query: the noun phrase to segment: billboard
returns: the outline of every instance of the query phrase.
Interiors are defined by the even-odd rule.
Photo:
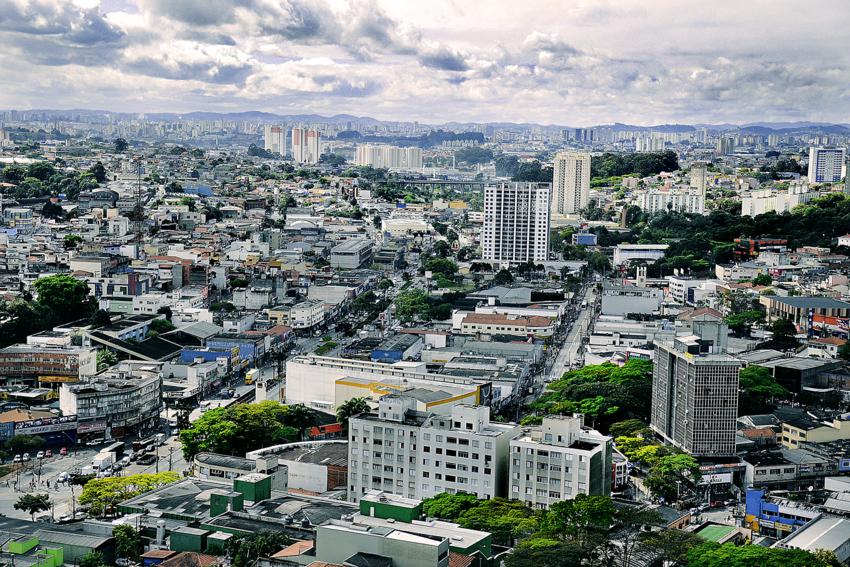
[[[15,435],[31,435],[48,433],[60,431],[77,430],[77,415],[67,416],[35,419],[21,422],[16,422],[14,426],[14,431]]]

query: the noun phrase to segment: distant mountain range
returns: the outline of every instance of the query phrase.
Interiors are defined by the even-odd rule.
[[[226,120],[270,122],[345,124],[349,122],[373,126],[389,123],[397,124],[404,123],[413,124],[413,122],[393,121],[343,114],[328,116],[316,114],[303,114],[285,115],[259,111],[250,111],[226,113],[199,111],[184,113],[143,113],[113,112],[105,110],[79,109],[60,110],[48,109],[31,109],[23,112],[40,113],[55,119],[78,117],[110,116],[131,119],[143,116],[148,119],[168,121],[179,120]],[[663,124],[648,126],[643,126],[620,123],[603,124],[592,127],[611,128],[616,131],[651,131],[671,133],[682,132],[691,132],[699,128],[706,128],[716,131],[727,131],[734,130],[757,135],[807,133],[839,134],[850,135],[850,125],[819,122],[799,121],[797,122],[753,122],[742,124],[721,123],[717,124],[704,123],[691,125],[683,124]],[[541,128],[548,130],[569,129],[574,127],[550,124],[499,122],[464,122],[453,121],[440,124],[427,124],[432,127],[455,130],[476,129],[482,126],[507,129],[514,128],[518,129]]]

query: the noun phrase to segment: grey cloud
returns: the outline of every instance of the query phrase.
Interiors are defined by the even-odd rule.
[[[240,0],[145,0],[143,5],[156,15],[179,21],[187,24],[205,26],[211,26],[231,22],[235,16],[235,9],[247,3]]]
[[[35,0],[26,4],[21,4],[7,0],[0,0],[0,30],[21,35],[36,36],[47,38],[55,43],[79,46],[99,45],[120,43],[124,39],[125,33],[106,21],[96,8],[83,9],[69,2],[52,3],[45,0]]]
[[[122,67],[129,71],[144,75],[175,80],[193,80],[217,84],[243,84],[253,70],[252,66],[248,64],[221,64],[212,60],[195,63],[191,63],[175,61],[164,61],[149,57],[125,62]]]
[[[419,55],[419,61],[422,65],[442,70],[459,72],[468,70],[469,66],[461,54],[446,48],[442,48],[435,51],[428,52],[424,52]]]

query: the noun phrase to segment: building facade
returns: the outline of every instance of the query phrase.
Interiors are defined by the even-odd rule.
[[[523,183],[503,183],[485,186],[484,212],[485,216],[482,234],[483,260],[506,265],[515,264],[529,261],[540,262],[547,260],[550,222],[550,202],[551,185],[546,183]]]
[[[845,152],[844,148],[833,148],[811,147],[809,151],[808,178],[811,183],[837,183],[844,177],[845,171]]]
[[[423,165],[423,158],[422,149],[417,147],[400,147],[388,145],[365,144],[356,146],[355,165],[370,166],[377,168],[394,169],[421,169]]]
[[[651,428],[666,441],[694,456],[705,457],[730,457],[735,455],[735,443],[740,361],[725,354],[722,342],[728,330],[721,322],[699,324],[702,337],[695,335],[678,337],[672,342],[656,342],[654,356]]]
[[[536,509],[547,509],[556,502],[573,499],[579,494],[605,496],[611,493],[613,463],[613,444],[611,438],[584,426],[582,415],[569,416],[544,416],[542,425],[528,430],[510,441],[510,489],[509,498],[519,500]]]
[[[264,128],[264,149],[270,152],[279,154],[282,156],[286,156],[286,131],[285,127],[274,125],[266,125]]]
[[[452,407],[450,415],[436,415],[415,410],[415,399],[402,395],[391,395],[382,397],[376,414],[365,414],[351,419],[349,426],[349,475],[348,500],[354,502],[371,490],[379,490],[409,498],[423,499],[443,493],[468,492],[484,500],[507,495],[508,456],[510,440],[521,431],[516,424],[490,423],[489,408],[484,406],[460,405]]]
[[[292,156],[295,162],[301,164],[314,164],[318,163],[320,155],[320,133],[316,130],[301,128],[292,128]]]
[[[559,152],[554,158],[553,181],[552,216],[559,216],[576,214],[587,207],[589,202],[591,163],[591,154],[586,152]]]

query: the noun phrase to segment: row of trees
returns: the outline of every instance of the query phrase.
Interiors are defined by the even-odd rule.
[[[673,529],[664,529],[664,523],[657,512],[638,506],[616,506],[610,497],[579,495],[574,499],[553,504],[548,511],[530,509],[521,502],[501,499],[477,500],[474,495],[444,493],[423,501],[423,510],[427,516],[456,522],[466,528],[487,531],[493,534],[493,543],[499,545],[516,545],[515,549],[503,558],[507,567],[628,567],[638,557],[657,556],[660,561],[680,564],[692,567],[783,565],[787,567],[828,567],[834,559],[827,554],[818,556],[797,550],[783,550],[749,546],[739,547],[709,543],[692,533]]]
[[[52,163],[45,161],[37,161],[27,166],[10,165],[3,168],[0,177],[5,182],[16,186],[3,192],[17,199],[28,198],[36,198],[60,194],[65,194],[69,200],[76,200],[80,192],[92,190],[105,181],[108,175],[102,163],[98,162],[86,171],[60,171]]]

